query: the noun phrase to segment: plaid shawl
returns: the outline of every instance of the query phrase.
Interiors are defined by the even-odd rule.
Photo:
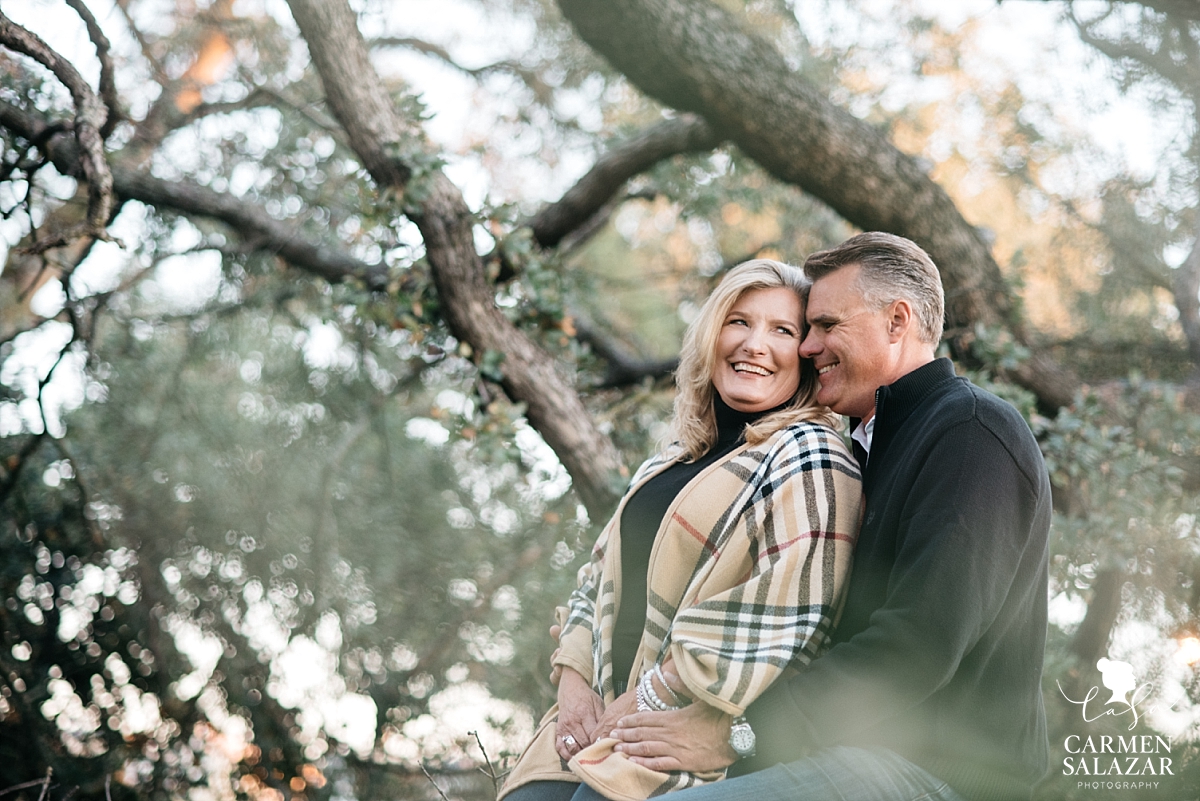
[[[836,433],[811,422],[788,427],[760,444],[740,448],[701,472],[675,497],[656,536],[648,567],[647,621],[629,680],[630,688],[647,669],[673,655],[674,666],[694,698],[737,716],[788,667],[798,667],[814,659],[825,645],[842,596],[861,515],[861,485],[858,465]],[[608,705],[615,699],[610,646],[620,598],[620,519],[626,501],[642,484],[681,458],[678,450],[668,450],[643,464],[578,576],[578,587],[570,599],[555,663],[573,668],[589,680]],[[536,779],[573,780],[566,768],[613,801],[634,801],[720,778],[722,774],[659,773],[637,766],[610,749],[615,741],[606,738],[579,752],[567,767],[553,750],[557,708],[551,710],[507,782],[506,791]]]

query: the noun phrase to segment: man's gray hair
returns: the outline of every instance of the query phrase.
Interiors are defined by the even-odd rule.
[[[944,317],[944,293],[939,272],[928,254],[913,242],[905,238],[882,232],[867,232],[852,237],[836,247],[812,254],[804,264],[804,272],[814,282],[844,267],[860,265],[859,288],[867,304],[874,309],[880,309],[898,299],[905,299],[912,304],[917,323],[917,333],[921,341],[936,345],[941,339]]]

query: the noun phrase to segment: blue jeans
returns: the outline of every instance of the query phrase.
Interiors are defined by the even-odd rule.
[[[859,748],[839,746],[823,749],[806,758],[747,775],[672,793],[669,801],[963,801],[962,797],[943,781],[891,751],[883,748]],[[587,786],[563,782],[535,782],[514,791],[505,801],[605,801],[601,795]]]

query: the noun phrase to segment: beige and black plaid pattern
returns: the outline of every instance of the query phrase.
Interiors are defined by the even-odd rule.
[[[693,697],[736,716],[789,666],[797,667],[817,656],[826,642],[842,596],[861,513],[861,485],[858,464],[835,432],[810,422],[787,428],[761,444],[744,447],[706,469],[680,492],[665,516],[650,557],[646,625],[628,685],[669,655]],[[624,499],[579,574],[578,587],[569,600],[557,663],[579,670],[609,703],[615,698],[610,648],[620,594],[620,520]],[[718,778],[720,774],[657,773],[634,765],[611,750],[612,740],[602,740],[577,754],[570,764],[575,773],[613,801],[634,801]],[[670,451],[646,462],[637,473],[627,496],[679,457]],[[510,788],[543,775],[523,779],[525,754],[507,784]]]

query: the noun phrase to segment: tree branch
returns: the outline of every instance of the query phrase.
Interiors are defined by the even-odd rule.
[[[175,127],[182,127],[204,117],[267,106],[293,111],[303,116],[310,122],[324,130],[344,145],[344,133],[336,122],[317,111],[277,90],[264,86],[257,86],[248,95],[240,100],[214,103],[202,103],[180,119]]]
[[[614,196],[581,224],[562,239],[558,246],[560,253],[568,253],[577,249],[583,245],[602,229],[617,209],[627,201],[637,199],[651,201],[657,198],[660,193],[652,188],[645,188],[630,192]]]
[[[1160,75],[1185,94],[1194,95],[1197,83],[1200,78],[1200,65],[1191,60],[1179,65],[1169,54],[1152,50],[1141,42],[1128,41],[1116,42],[1098,36],[1091,30],[1096,21],[1084,22],[1071,12],[1070,17],[1082,41],[1114,61],[1132,60]],[[1186,43],[1191,41],[1184,25],[1181,34],[1181,41]],[[1168,45],[1164,42],[1160,45],[1164,48]]]
[[[558,0],[559,7],[583,38],[647,94],[672,107],[703,115],[718,136],[727,137],[772,174],[816,196],[860,228],[898,233],[921,244],[940,267],[947,292],[948,327],[965,332],[953,344],[958,355],[967,355],[975,325],[1008,328],[1021,343],[1027,340],[1013,298],[987,246],[974,226],[965,221],[945,191],[928,177],[920,164],[893,146],[881,131],[833,104],[790,67],[773,45],[745,31],[738,19],[715,3],[698,0],[614,0],[602,4],[578,0]],[[1076,384],[1067,371],[1036,353],[1010,377],[1034,391],[1045,408],[1070,404]]]
[[[1200,20],[1200,5],[1194,0],[1110,0],[1110,2],[1137,5],[1165,14],[1191,20]],[[1060,2],[1064,0],[1030,0],[1034,2]],[[1065,0],[1066,4],[1071,4],[1072,0]]]
[[[581,226],[608,203],[628,180],[666,158],[677,154],[713,150],[721,140],[704,120],[692,114],[685,114],[675,119],[663,120],[612,148],[597,160],[591,169],[557,201],[546,207],[527,221],[537,242],[544,248],[554,248],[567,235]]]
[[[402,193],[414,170],[400,158],[401,149],[420,138],[420,133],[396,114],[390,95],[371,63],[353,12],[340,0],[336,0],[325,7],[307,1],[290,3],[293,14],[309,47],[310,53],[325,87],[327,104],[347,133],[350,145],[381,189]]]
[[[203,118],[219,114],[225,114],[273,105],[278,101],[275,93],[266,91],[260,88],[255,88],[240,100],[200,104],[180,118],[180,128]]]
[[[143,171],[114,166],[113,170],[116,189],[123,198],[134,199],[151,205],[164,206],[183,213],[208,217],[222,221],[237,230],[260,249],[275,252],[288,263],[335,283],[351,279],[360,279],[372,290],[384,290],[387,284],[387,267],[382,263],[371,265],[354,258],[342,250],[305,236],[294,224],[274,219],[255,204],[187,182],[160,180]]]
[[[1200,376],[1200,230],[1198,230],[1196,241],[1187,259],[1173,271],[1171,289],[1193,365],[1193,375]]]
[[[345,138],[344,133],[336,121],[330,118],[313,107],[313,104],[307,104],[285,94],[282,90],[274,90],[267,87],[260,87],[255,90],[266,97],[273,99],[274,106],[289,109],[301,115],[318,127],[324,130],[331,135],[340,143],[345,145]]]
[[[10,457],[3,466],[4,474],[0,481],[0,504],[3,504],[16,485],[22,470],[27,462],[43,441],[49,437],[48,431],[44,430],[31,436],[18,452]]]
[[[115,71],[110,51],[111,45],[93,15],[82,0],[65,0],[73,8],[84,22],[90,38],[96,49],[96,54],[101,66],[99,85],[100,95],[107,109],[107,116],[100,130],[100,137],[106,141],[122,117],[120,110],[120,103],[115,84]]]
[[[52,72],[70,90],[76,110],[74,121],[74,135],[79,148],[78,167],[74,175],[82,174],[88,185],[88,209],[86,223],[70,232],[62,232],[36,246],[42,251],[64,244],[83,235],[109,240],[106,230],[114,205],[113,180],[105,158],[103,140],[100,133],[108,116],[108,111],[75,68],[37,36],[13,22],[0,11],[0,44],[33,58]]]
[[[161,86],[166,87],[171,81],[159,59],[155,57],[149,43],[140,29],[136,26],[128,8],[129,0],[116,0],[115,4],[121,13],[131,34],[137,42],[142,53],[155,77],[155,81]]]
[[[646,378],[660,379],[669,376],[678,368],[679,358],[660,360],[642,360],[631,356],[610,339],[602,334],[591,325],[575,317],[576,339],[589,345],[595,355],[603,359],[607,365],[607,371],[597,388],[616,388],[638,383]]]
[[[476,78],[480,78],[500,72],[506,72],[516,76],[532,91],[539,102],[547,106],[551,105],[553,98],[553,89],[548,85],[534,71],[524,68],[518,61],[506,60],[474,68],[468,68],[456,61],[444,47],[424,40],[408,37],[381,37],[370,42],[371,48],[400,47],[412,49],[427,55],[433,56],[454,69]]]
[[[120,198],[172,209],[181,213],[212,218],[231,226],[258,248],[274,252],[294,266],[334,282],[357,278],[374,290],[385,289],[387,282],[387,267],[382,264],[369,265],[336,248],[306,236],[291,224],[273,218],[258,206],[229,195],[183,181],[164,181],[141,169],[131,169],[115,163],[111,170],[114,189]],[[35,116],[8,104],[0,102],[0,125],[24,138],[33,140],[41,137],[46,124]],[[72,140],[63,135],[54,135],[45,142],[43,149],[60,172],[71,174],[78,170],[78,150]]]
[[[406,186],[416,170],[400,156],[419,145],[418,133],[398,117],[382,80],[372,66],[353,12],[344,0],[288,0],[325,88],[327,103],[346,132],[351,145],[382,191],[400,194],[409,189],[405,212],[420,230],[445,319],[456,338],[469,343],[481,357],[490,351],[502,354],[502,385],[512,398],[526,404],[526,417],[560,458],[593,519],[604,520],[619,494],[621,463],[612,441],[598,429],[573,387],[556,368],[553,358],[510,322],[495,305],[494,293],[474,244],[474,218],[458,190],[440,170],[425,167],[415,188]]]

